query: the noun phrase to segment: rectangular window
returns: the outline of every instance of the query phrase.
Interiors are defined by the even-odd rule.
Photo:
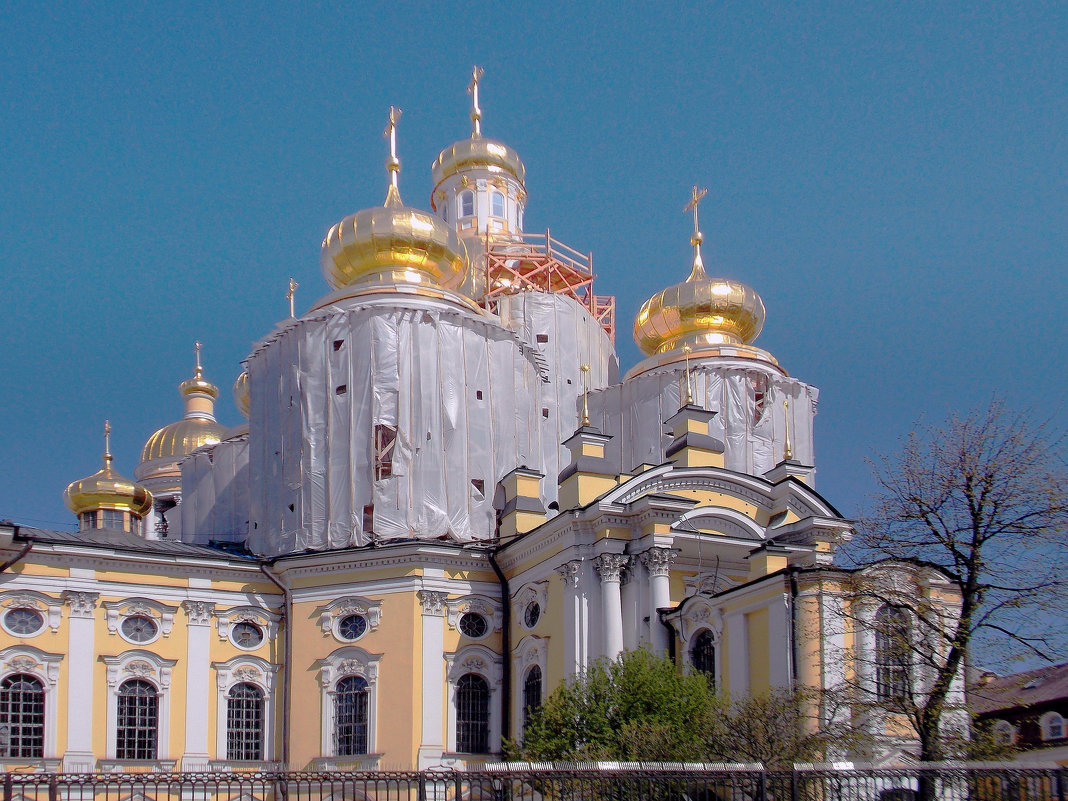
[[[374,430],[375,466],[375,480],[380,480],[392,475],[392,461],[397,431],[395,427],[385,424],[376,424]]]
[[[264,696],[259,687],[245,682],[232,688],[227,698],[227,760],[260,761],[263,756]]]

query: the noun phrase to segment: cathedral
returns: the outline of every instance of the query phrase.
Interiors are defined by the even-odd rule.
[[[77,533],[0,526],[0,757],[6,770],[94,772],[463,767],[497,759],[505,740],[521,740],[525,719],[552,690],[595,660],[642,647],[671,656],[682,671],[700,671],[722,692],[740,697],[782,687],[812,689],[812,724],[846,721],[873,731],[879,760],[903,759],[914,745],[893,719],[825,700],[848,685],[891,700],[915,676],[902,649],[889,646],[862,624],[893,612],[857,590],[872,581],[952,614],[957,598],[941,574],[900,565],[851,572],[835,565],[836,550],[851,537],[851,523],[817,492],[813,432],[818,393],[755,344],[766,315],[761,296],[742,282],[708,275],[702,260],[698,189],[690,197],[692,263],[663,266],[679,281],[650,295],[633,322],[633,336],[646,358],[620,374],[614,298],[595,293],[592,257],[544,234],[524,232],[525,166],[514,148],[483,135],[478,69],[472,79],[471,135],[444,148],[433,163],[429,209],[406,205],[401,196],[397,109],[389,110],[386,201],[346,216],[327,231],[320,250],[324,294],[300,314],[290,293],[290,315],[252,347],[232,392],[246,423],[226,429],[213,416],[220,394],[196,347],[193,374],[178,385],[184,414],[148,437],[132,480],[115,472],[106,425],[103,462],[98,472],[69,484],[64,499],[78,521]]]

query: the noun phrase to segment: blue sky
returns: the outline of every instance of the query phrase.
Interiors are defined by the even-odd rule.
[[[400,106],[401,191],[406,203],[427,207],[433,157],[469,131],[466,85],[472,63],[483,65],[484,131],[516,148],[528,167],[527,225],[594,254],[599,293],[618,296],[618,346],[624,368],[639,360],[628,329],[643,299],[689,273],[689,217],[682,212],[694,182],[710,190],[701,208],[707,271],[746,282],[763,295],[769,319],[757,344],[772,352],[790,373],[822,389],[817,428],[818,488],[847,515],[856,514],[873,486],[865,459],[892,450],[919,416],[929,421],[1000,398],[1065,428],[1068,229],[1068,8],[1062,3],[835,4],[730,3],[330,4],[5,4],[0,26],[0,261],[4,335],[0,358],[0,518],[53,528],[73,523],[60,498],[66,483],[98,469],[103,419],[111,418],[117,467],[131,476],[145,438],[181,414],[176,385],[191,373],[193,340],[202,340],[207,375],[223,388],[219,419],[238,423],[228,390],[252,344],[286,314],[285,283],[295,277],[300,309],[327,291],[317,263],[325,229],[349,212],[383,201],[385,186],[383,126],[388,105]]]

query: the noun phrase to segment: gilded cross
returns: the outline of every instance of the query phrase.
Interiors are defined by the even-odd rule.
[[[475,65],[472,69],[472,80],[467,90],[472,96],[472,108],[471,115],[473,126],[472,138],[476,139],[481,137],[481,125],[482,113],[479,103],[478,89],[480,80],[484,74],[484,68]]]
[[[295,317],[295,308],[294,306],[295,292],[299,285],[293,278],[289,278],[288,289],[286,296],[289,302],[290,315],[291,319]]]

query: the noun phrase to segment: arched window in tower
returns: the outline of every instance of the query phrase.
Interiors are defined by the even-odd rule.
[[[496,217],[505,218],[505,198],[502,192],[497,191],[493,191],[491,195],[491,215]]]
[[[366,680],[358,676],[350,676],[342,679],[337,683],[335,691],[335,755],[340,756],[349,756],[368,753],[368,686]]]
[[[531,715],[542,705],[542,671],[538,665],[534,665],[527,671],[523,685],[523,723],[524,729],[529,722]]]
[[[909,691],[910,639],[911,635],[908,614],[904,610],[884,605],[875,614],[875,663],[876,695],[879,700],[894,703],[901,703],[907,699]]]
[[[157,756],[158,709],[158,695],[155,687],[149,682],[137,678],[125,682],[119,686],[117,694],[117,721],[115,757],[120,760],[155,760]]]
[[[227,698],[227,759],[232,760],[258,761],[263,759],[264,707],[264,693],[258,686],[248,683],[240,683],[231,688]]]
[[[475,215],[475,197],[472,191],[468,190],[460,193],[460,217],[470,217]]]
[[[715,681],[715,647],[712,633],[706,628],[697,634],[693,641],[690,653],[692,667],[706,676],[710,685],[714,687]]]
[[[455,696],[456,712],[456,748],[459,753],[488,753],[489,715],[489,688],[485,679],[477,674],[469,673],[462,675],[457,683]]]
[[[15,674],[5,678],[0,684],[0,724],[7,732],[6,742],[0,741],[0,755],[15,758],[43,758],[45,713],[43,684],[36,678],[25,674]]]

